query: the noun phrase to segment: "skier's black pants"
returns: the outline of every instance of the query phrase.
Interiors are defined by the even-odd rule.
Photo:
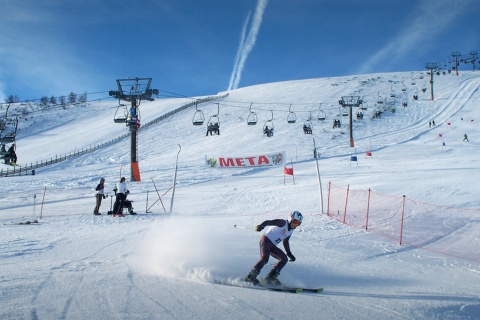
[[[123,202],[124,202],[126,198],[125,194],[121,193],[117,193],[116,196],[116,198],[113,209],[113,214],[119,214],[122,212]]]
[[[264,235],[260,239],[259,247],[260,245],[260,254],[261,256],[259,261],[255,264],[253,268],[259,271],[266,265],[268,261],[270,256],[271,256],[279,260],[277,264],[273,268],[279,272],[285,266],[288,261],[288,259],[285,253],[275,245]]]

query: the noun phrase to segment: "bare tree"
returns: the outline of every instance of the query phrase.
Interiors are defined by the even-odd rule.
[[[77,98],[77,94],[73,92],[72,91],[69,95],[69,103],[73,105],[76,104]]]
[[[57,104],[57,100],[56,97],[52,96],[51,95],[49,102],[50,104],[55,105]]]
[[[42,105],[47,106],[48,104],[49,98],[47,96],[43,96],[40,101]]]
[[[66,97],[64,96],[60,96],[59,98],[60,100],[60,104],[61,106],[65,106],[66,104]]]
[[[15,103],[19,102],[19,97],[17,95],[13,96],[15,95],[12,95],[8,96],[5,100],[6,103]]]

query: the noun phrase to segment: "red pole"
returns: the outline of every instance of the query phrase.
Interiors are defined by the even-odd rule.
[[[400,225],[400,237],[399,242],[400,246],[402,244],[403,230],[404,213],[405,205],[405,195],[403,195],[402,204],[402,211]]]
[[[293,181],[295,186],[295,180],[294,176],[293,163],[292,159],[291,159],[292,173]]]

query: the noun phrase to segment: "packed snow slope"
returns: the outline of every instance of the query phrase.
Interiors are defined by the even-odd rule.
[[[374,233],[344,225],[323,214],[327,208],[321,201],[313,153],[314,141],[320,157],[318,161],[325,199],[327,182],[353,189],[370,189],[381,194],[408,197],[422,202],[459,208],[480,208],[478,177],[480,173],[478,154],[480,135],[478,128],[480,73],[474,72],[434,76],[434,101],[431,101],[429,75],[418,71],[290,81],[252,86],[231,91],[226,98],[199,105],[206,118],[204,126],[192,126],[195,108],[183,111],[138,132],[138,158],[142,181],[128,183],[137,216],[116,218],[106,215],[111,201],[104,200],[100,216],[93,216],[94,188],[101,177],[106,178],[106,189],[109,194],[120,176],[130,177],[130,141],[128,137],[64,162],[37,170],[36,175],[1,178],[0,318],[5,319],[312,319],[480,319],[480,268],[477,262],[401,245]],[[108,141],[128,132],[127,126],[113,122],[118,101],[98,101],[82,106],[61,108],[24,105],[14,108],[20,117],[17,145],[18,162],[23,165],[47,160]],[[304,213],[304,222],[294,233],[290,242],[296,259],[282,270],[280,280],[290,286],[325,287],[322,294],[290,294],[214,284],[219,281],[233,284],[248,272],[258,258],[258,241],[261,235],[251,228],[267,219],[286,218],[293,209]],[[296,182],[288,175],[284,186],[283,167],[230,169],[209,168],[204,161],[210,157],[243,157],[284,151],[293,164]],[[188,99],[160,99],[152,102],[142,101],[140,109],[143,124],[192,101]],[[353,136],[355,146],[351,148],[348,116],[338,102],[344,96],[360,96],[366,109],[353,108]],[[220,135],[206,136],[206,124],[213,114],[220,118]],[[427,234],[430,228],[441,229],[445,222],[438,218],[422,226]],[[478,229],[480,221],[478,210],[472,210],[470,224]],[[263,126],[274,122],[274,137],[263,135]],[[171,190],[178,155],[177,183],[173,202]],[[257,125],[246,125],[252,111],[258,118]],[[303,134],[303,124],[312,124],[313,135]],[[334,118],[341,121],[341,128],[332,128]],[[27,225],[18,223],[34,219],[40,223]],[[358,163],[350,163],[351,155],[358,155]],[[364,112],[363,120],[355,119],[358,111]],[[262,270],[261,277],[271,269],[271,263]],[[293,124],[286,121],[294,114],[297,120]],[[452,236],[445,228],[444,241]],[[381,118],[372,118],[377,111],[382,111]],[[465,240],[479,245],[479,238]],[[38,206],[45,192],[44,206]],[[365,157],[365,151],[372,152],[372,157]],[[464,134],[468,134],[469,142],[463,141]]]

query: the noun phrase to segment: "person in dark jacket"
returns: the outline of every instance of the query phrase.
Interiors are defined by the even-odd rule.
[[[99,210],[102,200],[105,199],[104,188],[105,179],[103,178],[101,178],[96,188],[96,195],[95,193],[96,201],[96,206],[95,206],[93,214],[96,215],[100,215]]]

